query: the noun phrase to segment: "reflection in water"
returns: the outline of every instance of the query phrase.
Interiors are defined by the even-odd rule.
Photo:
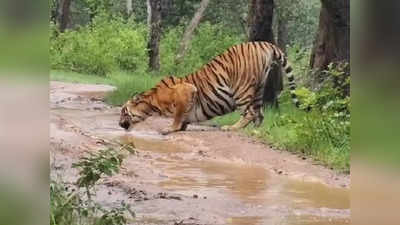
[[[138,138],[134,136],[128,135],[124,135],[120,137],[120,140],[122,144],[129,144],[136,148],[140,150],[146,151],[150,151],[160,153],[175,153],[184,152],[184,149],[180,148],[177,146],[171,144],[164,140],[160,139],[150,139]]]

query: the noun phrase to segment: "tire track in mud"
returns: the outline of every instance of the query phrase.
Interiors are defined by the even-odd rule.
[[[290,153],[273,150],[267,146],[239,133],[223,132],[216,128],[192,124],[187,131],[164,136],[160,135],[158,131],[170,124],[171,120],[160,118],[150,118],[137,126],[133,131],[127,133],[118,127],[119,107],[110,107],[102,102],[103,96],[114,88],[104,85],[91,85],[50,82],[51,173],[52,177],[70,182],[76,179],[78,173],[70,166],[86,151],[94,151],[112,143],[133,144],[138,150],[139,154],[130,156],[124,161],[120,175],[102,179],[98,189],[98,202],[105,205],[116,204],[122,201],[130,204],[138,217],[131,224],[232,224],[241,225],[276,224],[312,224],[316,225],[329,224],[349,224],[350,213],[349,206],[349,177],[317,165],[308,159],[304,160]]]

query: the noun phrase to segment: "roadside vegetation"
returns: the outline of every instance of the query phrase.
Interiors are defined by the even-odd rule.
[[[110,84],[118,88],[105,99],[111,105],[121,105],[135,94],[149,89],[163,77],[168,75],[183,76],[194,71],[232,45],[246,41],[248,37],[241,27],[240,16],[247,8],[241,5],[235,5],[234,1],[228,1],[223,4],[232,4],[232,9],[241,8],[240,12],[222,11],[211,5],[203,20],[195,30],[191,43],[182,61],[177,63],[175,59],[179,49],[179,44],[193,10],[190,5],[183,5],[179,14],[183,17],[182,21],[164,20],[165,25],[160,39],[160,70],[153,70],[148,66],[149,57],[147,53],[148,49],[149,29],[146,25],[146,15],[140,14],[146,7],[134,9],[134,16],[127,19],[124,15],[107,12],[107,8],[102,7],[89,22],[77,25],[73,28],[61,32],[56,24],[50,23],[51,32],[50,36],[51,80],[76,82]],[[277,20],[288,21],[286,46],[289,59],[293,66],[298,88],[296,92],[301,101],[303,109],[310,107],[310,112],[295,108],[290,99],[287,87],[281,92],[279,99],[279,109],[266,107],[264,123],[258,128],[248,127],[243,132],[271,144],[275,147],[311,157],[322,164],[343,172],[349,172],[350,162],[350,97],[345,93],[350,83],[349,76],[345,74],[343,65],[332,64],[317,78],[309,67],[313,41],[317,30],[320,4],[318,0],[297,1],[285,0],[276,10],[281,14]],[[233,124],[239,117],[238,112],[214,119],[210,122],[219,125]],[[275,25],[274,29],[278,30],[279,26]],[[284,4],[290,4],[289,8]]]
[[[131,211],[130,206],[122,202],[120,206],[106,207],[100,205],[93,199],[96,194],[96,186],[98,181],[105,176],[111,176],[118,173],[123,160],[127,155],[113,149],[105,149],[94,153],[91,152],[72,165],[79,170],[79,177],[74,184],[67,184],[61,180],[52,180],[50,184],[50,225],[85,225],[89,224],[98,225],[123,225],[128,224],[129,219],[134,219],[135,213]]]

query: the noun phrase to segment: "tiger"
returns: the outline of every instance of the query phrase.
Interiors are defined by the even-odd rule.
[[[126,130],[130,130],[134,125],[153,115],[164,116],[173,118],[172,126],[163,129],[161,133],[165,135],[177,131],[184,131],[190,123],[205,121],[238,110],[240,111],[240,119],[234,124],[230,126],[224,126],[220,129],[227,131],[234,131],[245,127],[252,122],[256,127],[260,126],[264,119],[262,106],[265,104],[264,93],[268,75],[274,63],[280,65],[287,77],[292,99],[295,105],[299,108],[299,101],[295,93],[296,85],[292,72],[292,68],[289,64],[287,58],[280,48],[268,42],[246,42],[229,48],[196,71],[184,77],[168,76],[159,81],[152,89],[136,95],[122,106],[120,116],[119,125]]]

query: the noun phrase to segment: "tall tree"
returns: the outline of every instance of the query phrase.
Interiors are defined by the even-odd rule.
[[[320,71],[326,69],[330,63],[350,63],[350,0],[321,0],[322,6],[321,8],[319,26],[317,36],[315,41],[311,56],[310,64],[311,68]],[[349,68],[347,68],[347,72],[349,72]]]
[[[133,0],[126,0],[126,13],[128,18],[132,15],[133,9]]]
[[[150,34],[148,43],[149,57],[149,68],[154,71],[159,71],[160,67],[160,62],[159,49],[161,34],[161,0],[147,0],[148,12],[148,23]]]
[[[249,25],[249,41],[266,41],[273,42],[274,38],[273,37],[273,32],[272,27],[273,23],[274,5],[274,0],[250,0],[248,21]]]
[[[64,32],[65,30],[68,26],[70,19],[70,9],[72,1],[73,0],[64,0],[62,4],[62,6],[61,11],[62,9],[60,21],[60,27],[59,25],[60,32]]]
[[[249,25],[249,41],[267,41],[271,43],[275,43],[274,38],[272,26],[273,24],[274,4],[274,0],[250,0],[249,7],[248,23]],[[266,102],[275,106],[278,106],[277,98],[279,94],[283,87],[282,74],[278,67],[274,66],[270,73],[268,77],[264,94],[264,98]]]
[[[185,55],[188,48],[192,39],[193,33],[196,28],[198,25],[209,3],[209,0],[202,0],[200,4],[200,6],[194,15],[190,23],[186,29],[183,35],[178,51],[175,62],[180,63]]]

